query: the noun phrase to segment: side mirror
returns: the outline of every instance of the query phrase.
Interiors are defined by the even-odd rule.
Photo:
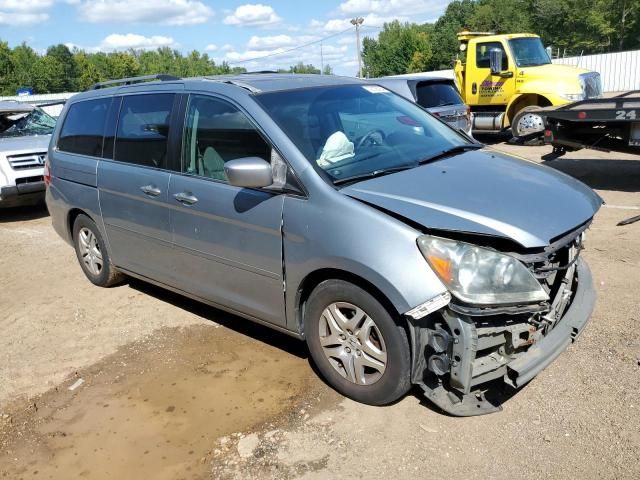
[[[495,48],[490,50],[489,54],[490,60],[490,69],[492,75],[498,75],[503,71],[502,58],[503,52],[499,49]]]
[[[271,165],[260,157],[245,157],[225,162],[224,166],[224,170],[229,183],[234,186],[249,188],[258,188],[270,186],[273,182],[272,171]]]

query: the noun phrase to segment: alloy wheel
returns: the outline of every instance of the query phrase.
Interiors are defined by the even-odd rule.
[[[343,377],[353,383],[360,385],[370,385],[379,380],[385,372],[387,364],[387,352],[384,340],[378,327],[370,316],[360,308],[347,302],[334,302],[324,309],[319,324],[319,335],[322,351],[334,369]]]
[[[96,235],[91,230],[86,227],[82,227],[78,232],[79,248],[82,260],[90,273],[96,276],[100,275],[103,267],[103,257]]]

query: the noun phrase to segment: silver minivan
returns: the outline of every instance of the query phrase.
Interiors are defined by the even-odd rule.
[[[573,342],[590,318],[595,299],[589,268],[580,256],[586,231],[602,202],[599,196],[577,180],[549,168],[489,150],[441,122],[410,101],[375,84],[333,76],[271,74],[244,75],[186,79],[161,76],[100,84],[68,101],[53,134],[45,167],[46,199],[55,230],[75,248],[79,264],[90,282],[107,288],[131,275],[305,340],[320,373],[333,388],[358,401],[378,405],[392,403],[417,384],[428,399],[452,415],[475,415],[499,410],[505,384],[516,389],[529,381]]]

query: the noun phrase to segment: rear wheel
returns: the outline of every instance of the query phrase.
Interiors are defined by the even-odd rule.
[[[512,132],[515,137],[520,137],[544,131],[545,126],[542,114],[538,112],[543,107],[536,105],[532,105],[523,108],[514,116],[512,124]]]
[[[396,324],[386,309],[366,291],[350,283],[339,280],[328,280],[317,286],[309,297],[305,313],[305,334],[312,358],[325,379],[339,392],[357,401],[374,405],[388,404],[402,397],[410,389],[410,349],[405,329]]]
[[[96,285],[104,287],[108,287],[114,285],[122,280],[124,276],[111,265],[109,255],[102,236],[96,225],[90,218],[82,214],[75,219],[73,229],[73,237],[77,257],[81,267],[87,278]]]

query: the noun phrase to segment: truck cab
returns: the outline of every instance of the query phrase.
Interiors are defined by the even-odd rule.
[[[514,136],[521,136],[541,131],[545,128],[543,118],[537,111],[543,108],[601,96],[602,91],[599,73],[564,65],[553,65],[538,35],[524,33],[497,35],[490,33],[465,31],[458,34],[463,59],[457,59],[454,71],[463,98],[474,114],[474,131],[501,131],[511,127]]]

